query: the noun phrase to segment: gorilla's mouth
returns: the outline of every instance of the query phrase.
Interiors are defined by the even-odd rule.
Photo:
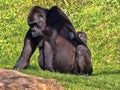
[[[40,29],[35,27],[34,29],[33,27],[31,31],[32,37],[43,36],[44,35]]]

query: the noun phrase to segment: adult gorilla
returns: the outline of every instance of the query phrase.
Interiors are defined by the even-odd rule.
[[[39,62],[40,66],[43,70],[58,71],[64,73],[78,73],[76,65],[76,47],[79,45],[83,45],[87,48],[86,44],[83,43],[76,33],[71,23],[67,17],[59,8],[55,6],[53,7],[49,10],[41,8],[37,6],[38,7],[33,7],[28,16],[28,23],[30,27],[25,39],[23,50],[19,59],[18,60],[17,64],[15,65],[14,69],[23,69],[28,67],[30,60],[29,60],[31,56],[36,48],[36,46],[40,43],[41,39],[43,43],[44,44],[40,45],[41,51],[42,52],[39,57]],[[69,33],[73,32],[74,38],[71,40],[70,41]]]

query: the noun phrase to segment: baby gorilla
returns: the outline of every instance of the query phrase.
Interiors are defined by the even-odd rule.
[[[78,33],[77,31],[77,34],[81,40],[85,43],[87,42],[87,34],[84,32],[79,31]]]
[[[77,55],[76,59],[77,65],[77,70],[79,71],[76,71],[80,74],[84,75],[88,74],[88,75],[92,74],[93,70],[91,60],[91,55],[90,50],[83,45],[78,45],[77,48]],[[86,43],[87,39],[87,34],[84,32],[77,32],[78,35],[81,40],[85,43]]]

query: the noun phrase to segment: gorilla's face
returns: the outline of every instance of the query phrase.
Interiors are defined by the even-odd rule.
[[[33,37],[42,36],[43,35],[42,31],[44,31],[46,27],[46,21],[47,11],[49,10],[36,6],[34,6],[31,10],[29,14],[28,15],[28,24],[30,27],[31,33]]]

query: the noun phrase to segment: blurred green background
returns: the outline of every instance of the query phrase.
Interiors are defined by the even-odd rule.
[[[0,0],[0,68],[5,68],[12,69],[20,55],[23,45],[23,41],[26,33],[28,29],[27,20],[27,16],[32,6],[37,5],[42,7],[49,8],[55,5],[59,6],[65,13],[68,16],[72,23],[76,31],[83,31],[87,33],[88,37],[88,39],[87,44],[91,51],[92,55],[92,62],[94,71],[92,76],[79,76],[67,74],[53,73],[47,71],[43,71],[39,68],[38,63],[38,55],[39,53],[38,48],[35,52],[31,59],[30,67],[26,70],[21,70],[21,72],[27,73],[32,75],[39,76],[47,78],[54,78],[60,81],[60,84],[64,86],[68,90],[87,90],[85,89],[92,90],[120,90],[120,58],[120,0]]]

